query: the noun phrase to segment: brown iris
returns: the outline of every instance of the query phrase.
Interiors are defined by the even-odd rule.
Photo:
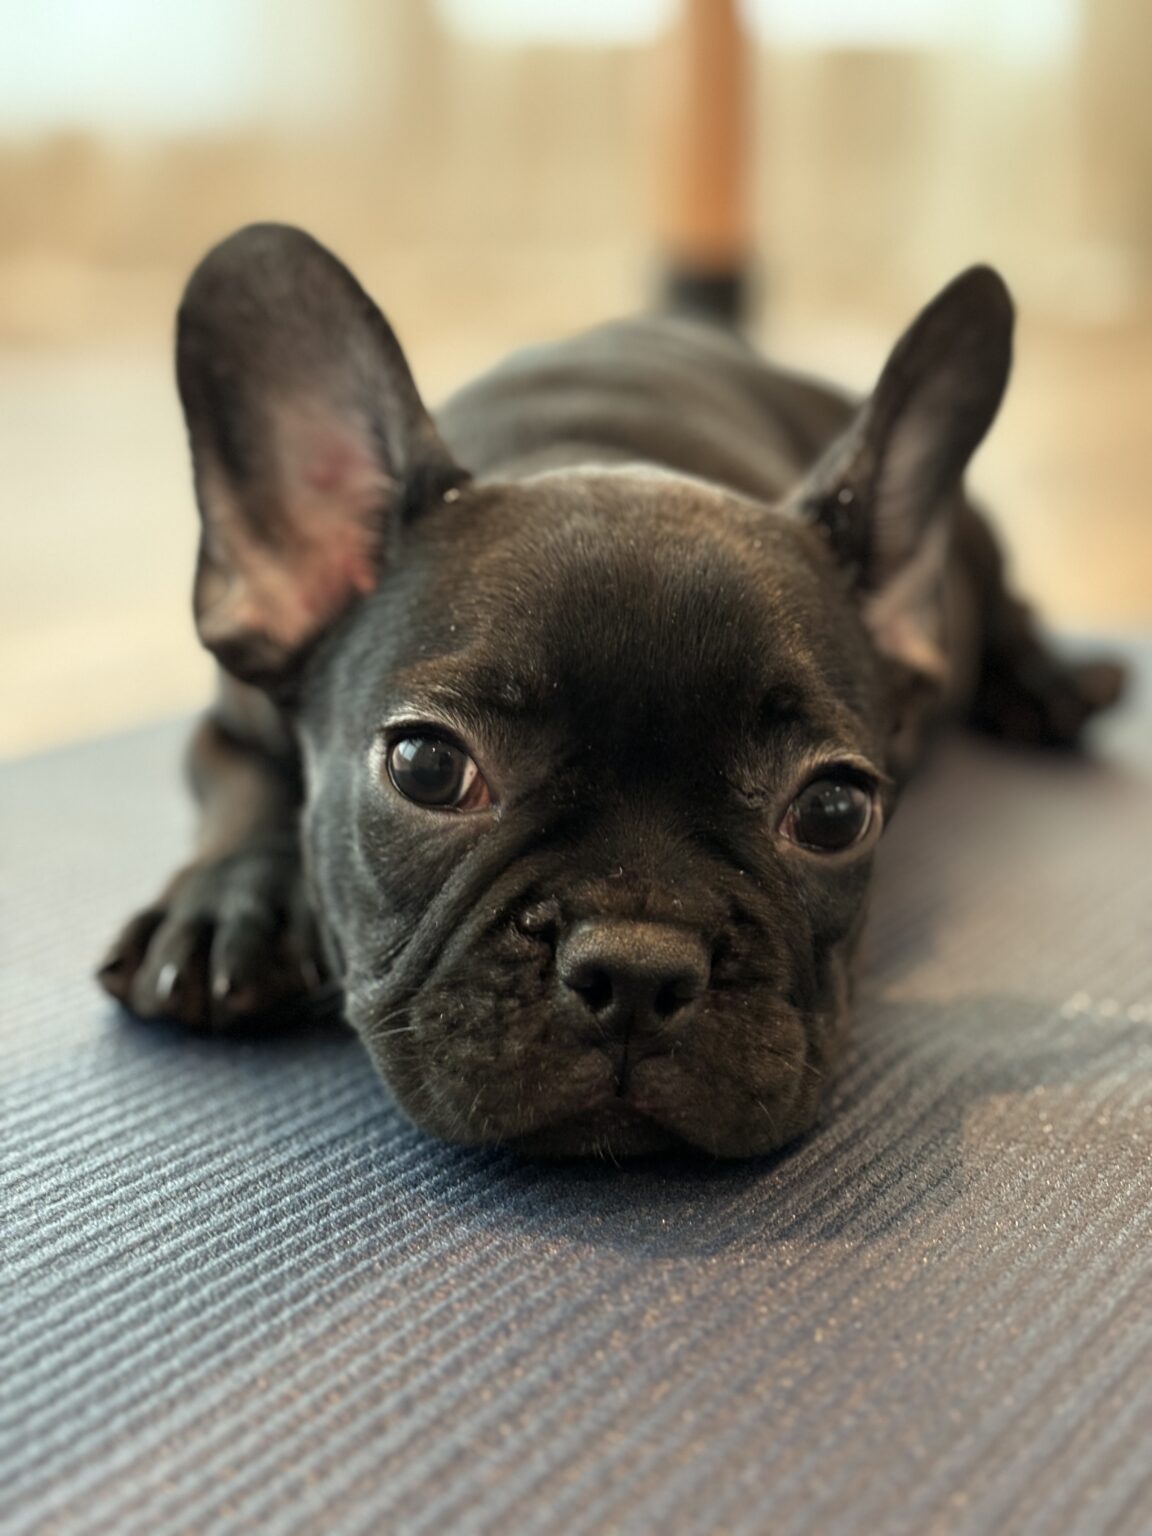
[[[388,751],[387,762],[389,777],[399,793],[412,802],[432,809],[468,811],[488,808],[492,802],[488,786],[475,762],[463,748],[448,738],[432,734],[413,734],[400,737],[393,741]]]

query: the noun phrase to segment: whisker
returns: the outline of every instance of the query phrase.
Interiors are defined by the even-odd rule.
[[[765,1103],[757,1097],[752,1100],[762,1112],[767,1120],[772,1133],[775,1137],[779,1132],[779,1122]]]

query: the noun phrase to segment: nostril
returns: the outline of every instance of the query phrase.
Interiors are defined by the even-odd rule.
[[[599,1014],[611,1006],[614,996],[614,989],[611,977],[606,970],[592,967],[582,970],[567,981],[567,985],[580,996],[591,1012]]]
[[[653,1000],[653,1006],[656,1016],[663,1019],[671,1018],[695,1001],[701,989],[695,976],[686,975],[673,978],[658,987]]]

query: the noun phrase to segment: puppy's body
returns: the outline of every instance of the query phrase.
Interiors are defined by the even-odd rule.
[[[1116,694],[1115,671],[1058,664],[1003,585],[995,544],[961,492],[962,470],[994,415],[1007,376],[1011,311],[1002,283],[982,268],[958,280],[911,327],[865,405],[771,367],[727,329],[671,316],[625,322],[515,358],[457,394],[431,423],[388,326],[342,266],[299,232],[266,227],[244,232],[210,254],[191,282],[182,313],[178,363],[205,530],[195,599],[201,637],[227,669],[218,705],[198,731],[191,762],[205,817],[197,855],[155,906],[128,925],[102,974],[107,989],[140,1012],[221,1024],[334,978],[376,1064],[410,1115],[437,1135],[551,1151],[628,1153],[687,1143],[726,1156],[771,1150],[809,1125],[843,1026],[874,848],[927,728],[945,703],[993,729],[1034,740],[1073,740],[1089,712]]]
[[[512,479],[543,471],[605,465],[649,464],[703,480],[762,501],[778,501],[851,418],[851,405],[829,389],[769,367],[737,332],[688,317],[669,315],[617,321],[565,342],[522,351],[463,389],[437,412],[437,423],[454,456],[488,478]]]

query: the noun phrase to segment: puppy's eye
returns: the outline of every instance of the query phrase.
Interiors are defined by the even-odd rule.
[[[780,830],[793,842],[807,849],[822,853],[843,852],[861,841],[871,826],[874,810],[873,794],[857,780],[846,773],[833,771],[811,781],[794,800],[786,814]]]
[[[462,748],[446,738],[433,735],[413,735],[399,738],[392,743],[387,755],[388,774],[394,787],[407,799],[429,808],[462,811],[486,809],[492,804],[489,788],[475,763]]]

